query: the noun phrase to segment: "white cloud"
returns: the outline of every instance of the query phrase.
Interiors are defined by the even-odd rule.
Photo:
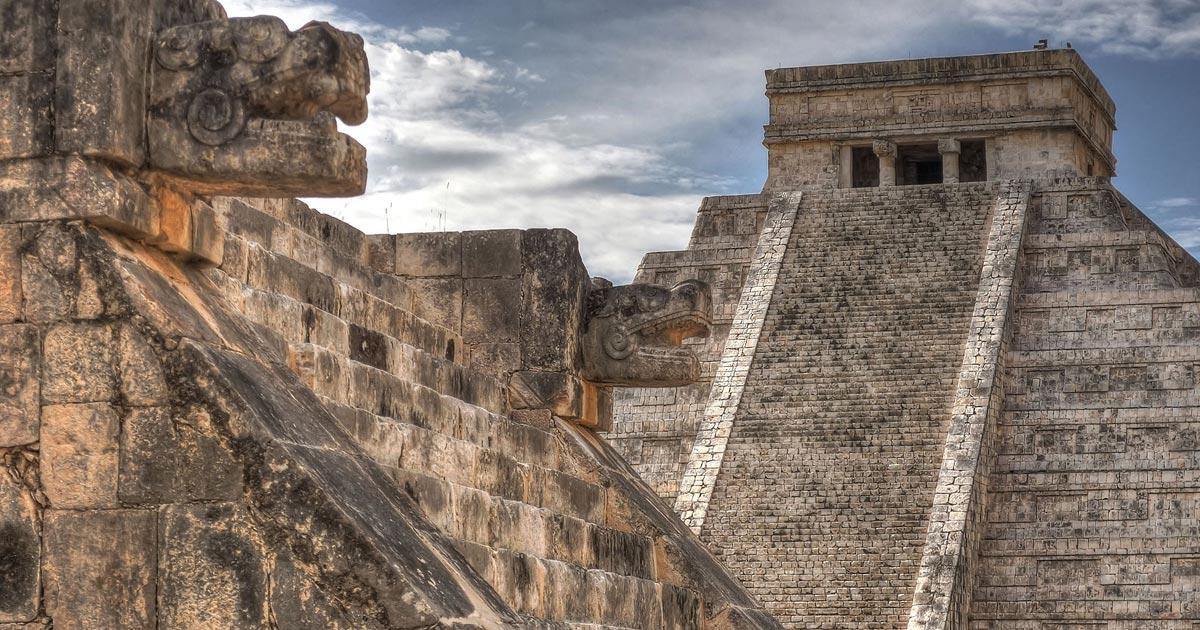
[[[1200,246],[1200,218],[1186,217],[1180,217],[1172,219],[1168,219],[1161,221],[1161,226],[1182,246],[1186,249],[1192,250]]]
[[[221,4],[225,7],[227,14],[232,17],[263,15],[272,15],[280,18],[292,29],[298,28],[310,21],[324,21],[344,30],[353,31],[367,38],[404,44],[439,43],[450,38],[450,32],[444,28],[423,26],[411,31],[406,28],[395,28],[376,23],[360,15],[346,11],[333,2],[314,2],[310,0],[271,0],[264,2],[253,0],[222,0]]]
[[[1194,0],[1060,0],[1048,2],[1041,0],[970,0],[964,4],[967,17],[1009,33],[1052,37],[1056,45],[1068,40],[1090,43],[1104,52],[1150,58],[1158,58],[1200,53],[1200,4]]]
[[[1192,197],[1174,197],[1155,201],[1152,205],[1157,208],[1175,208],[1188,207],[1200,205],[1200,199]]]

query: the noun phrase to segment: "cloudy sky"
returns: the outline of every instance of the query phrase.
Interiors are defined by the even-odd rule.
[[[1186,246],[1200,253],[1200,12],[1200,0],[959,0],[955,1],[657,0],[224,0],[230,15],[279,14],[294,28],[313,18],[365,36],[372,73],[369,122],[348,131],[368,148],[370,175],[366,196],[349,200],[311,200],[314,206],[370,232],[559,226],[575,230],[592,274],[628,280],[643,252],[684,247],[700,197],[760,191],[765,174],[765,151],[759,141],[767,113],[763,72],[765,68],[1026,49],[1043,37],[1058,45],[1069,40],[1095,69],[1118,104],[1116,146],[1120,189]]]

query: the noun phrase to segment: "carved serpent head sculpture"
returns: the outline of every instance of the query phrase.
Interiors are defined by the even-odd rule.
[[[695,280],[684,281],[670,289],[650,284],[615,286],[603,279],[595,279],[588,297],[587,314],[583,339],[584,379],[602,385],[649,387],[677,386],[695,382],[700,376],[699,362],[693,350],[682,345],[684,339],[709,335],[711,300],[708,284]]]

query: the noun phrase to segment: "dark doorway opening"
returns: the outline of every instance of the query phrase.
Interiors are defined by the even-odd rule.
[[[936,143],[899,145],[897,153],[897,185],[916,185],[941,183],[943,178],[942,169],[942,159]]]
[[[880,172],[878,158],[874,153],[872,147],[852,147],[852,187],[878,187]]]
[[[981,139],[965,140],[960,141],[961,154],[960,152],[959,181],[964,182],[978,182],[987,180],[987,173],[985,141]]]

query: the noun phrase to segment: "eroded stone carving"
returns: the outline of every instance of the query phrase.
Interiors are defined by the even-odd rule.
[[[583,339],[583,377],[594,384],[648,387],[680,386],[696,381],[700,375],[699,362],[693,350],[682,346],[683,339],[694,337],[705,337],[709,334],[711,299],[708,284],[694,280],[683,281],[670,289],[648,284],[613,285],[605,279],[595,278],[588,297],[587,314]]]
[[[361,194],[366,184],[365,151],[355,140],[337,132],[335,117],[352,126],[366,121],[369,75],[363,40],[356,34],[343,32],[323,22],[311,22],[293,33],[278,17],[262,16],[209,21],[170,28],[160,33],[154,45],[149,130],[150,165],[185,181],[186,189],[209,193],[270,196],[304,195],[308,196]]]

